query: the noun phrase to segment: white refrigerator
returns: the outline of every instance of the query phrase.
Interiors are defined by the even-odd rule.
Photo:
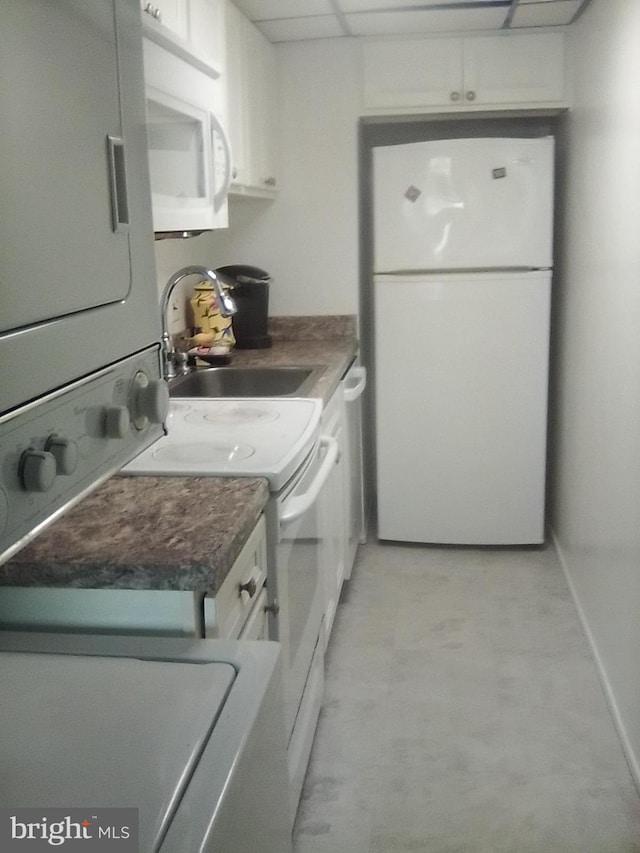
[[[378,536],[384,540],[469,545],[507,545],[536,544],[544,541],[544,521],[553,204],[553,138],[530,139],[493,138],[442,140],[375,148],[373,154],[375,392]]]

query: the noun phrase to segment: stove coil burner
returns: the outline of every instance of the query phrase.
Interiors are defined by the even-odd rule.
[[[192,407],[192,411],[183,418],[187,422],[205,422],[218,425],[237,425],[274,422],[280,418],[280,414],[277,410],[256,404],[232,404],[204,410],[200,410],[196,407]]]
[[[156,449],[153,455],[154,459],[168,463],[198,466],[197,471],[203,474],[229,464],[238,462],[249,458],[254,455],[256,449],[249,445],[219,441],[205,441],[186,444],[172,444]]]

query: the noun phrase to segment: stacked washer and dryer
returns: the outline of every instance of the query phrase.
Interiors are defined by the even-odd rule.
[[[0,140],[6,203],[0,212],[2,303],[0,335],[0,562],[7,560],[50,523],[161,436],[169,402],[161,367],[159,311],[149,309],[157,303],[145,127],[145,103],[140,5],[136,0],[28,0],[0,5],[0,28],[4,36],[0,106],[5,128]],[[0,847],[8,850],[12,834],[44,823],[79,807],[87,810],[85,836],[98,830],[100,809],[131,809],[137,816],[137,850],[284,853],[292,848],[279,647],[275,644],[25,633],[0,633],[0,703],[2,707],[0,797]]]

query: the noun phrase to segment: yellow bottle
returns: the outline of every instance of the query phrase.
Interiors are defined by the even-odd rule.
[[[207,281],[202,281],[196,285],[190,302],[193,314],[194,327],[199,330],[191,340],[196,346],[225,347],[230,350],[235,343],[231,319],[221,315],[218,299],[211,283]]]

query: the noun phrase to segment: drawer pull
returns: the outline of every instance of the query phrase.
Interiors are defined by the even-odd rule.
[[[257,590],[257,586],[256,582],[254,578],[250,578],[247,582],[239,584],[239,589],[240,593],[247,592],[250,598],[251,598],[255,595]]]

